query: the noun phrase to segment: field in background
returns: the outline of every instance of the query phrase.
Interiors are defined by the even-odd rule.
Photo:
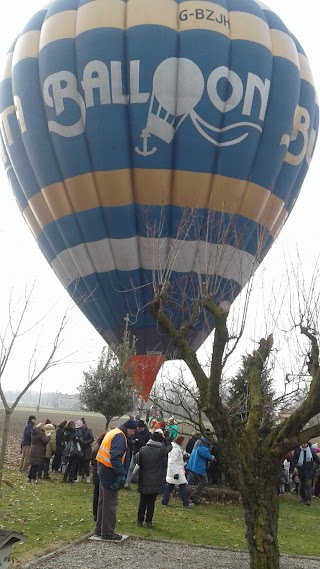
[[[34,414],[37,418],[36,424],[44,421],[48,418],[57,426],[62,420],[73,420],[75,421],[81,417],[85,418],[89,428],[91,428],[95,439],[105,430],[105,419],[102,415],[93,413],[87,413],[83,411],[68,411],[45,408],[40,408],[38,413],[34,407],[17,407],[14,411],[11,417],[10,424],[10,431],[7,449],[6,464],[18,465],[20,460],[20,446],[21,438],[24,426],[30,414]],[[2,431],[4,419],[4,409],[0,408],[0,442],[2,438]],[[115,421],[112,426],[116,426],[119,422]]]
[[[18,471],[21,435],[25,422],[30,414],[36,415],[38,422],[44,422],[47,417],[56,424],[65,419],[76,420],[83,415],[96,438],[105,428],[105,419],[100,415],[89,413],[79,413],[43,408],[37,413],[34,408],[18,408],[12,415],[7,459],[3,477],[10,482],[10,486],[3,485],[3,496],[0,500],[0,526],[20,532],[28,537],[28,541],[14,545],[14,559],[17,566],[78,538],[95,529],[92,517],[92,499],[93,485],[84,483],[71,485],[63,483],[61,474],[53,474],[51,482],[40,480],[37,485],[27,484],[27,475]],[[227,499],[211,501],[208,496],[201,505],[186,512],[178,498],[171,498],[171,508],[163,508],[157,499],[155,519],[155,530],[136,527],[138,500],[137,486],[133,485],[131,491],[121,490],[117,518],[117,531],[127,534],[180,541],[246,550],[242,506]],[[279,543],[281,552],[302,555],[320,555],[320,545],[317,539],[318,530],[320,523],[320,499],[314,499],[311,508],[306,508],[299,503],[299,496],[291,495],[281,496],[279,528]],[[0,408],[0,437],[5,412]],[[218,490],[214,487],[209,490],[215,495]],[[123,419],[114,422],[112,426],[119,424]]]

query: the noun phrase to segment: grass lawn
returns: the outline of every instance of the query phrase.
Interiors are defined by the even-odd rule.
[[[52,481],[41,481],[36,485],[26,483],[26,475],[12,468],[5,470],[5,479],[12,483],[12,487],[3,485],[3,497],[0,501],[0,523],[4,528],[18,531],[27,536],[29,540],[14,546],[13,559],[19,563],[24,563],[62,545],[72,541],[93,530],[94,524],[91,513],[93,484],[66,484],[61,481],[61,475],[55,474]],[[172,499],[169,508],[162,507],[160,501],[157,502],[154,519],[155,529],[149,530],[135,526],[138,498],[135,484],[130,491],[121,490],[119,499],[117,531],[135,536],[174,540],[245,550],[246,546],[244,535],[245,529],[240,506],[221,503],[204,504],[189,510],[184,510],[179,499]],[[310,508],[301,505],[297,496],[292,495],[281,497],[279,540],[281,553],[320,556],[320,540],[317,539],[320,522],[320,500],[314,499]]]

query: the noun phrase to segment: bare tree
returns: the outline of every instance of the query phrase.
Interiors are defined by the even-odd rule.
[[[31,308],[35,284],[34,284],[27,290],[26,288],[24,297],[14,304],[12,292],[8,305],[8,314],[5,326],[0,333],[0,396],[4,409],[5,414],[2,435],[2,439],[0,451],[0,489],[3,478],[3,471],[9,431],[10,418],[14,410],[23,396],[32,385],[48,370],[62,363],[65,363],[72,354],[61,357],[58,356],[62,344],[64,340],[64,335],[70,319],[70,305],[66,309],[53,334],[49,346],[43,348],[43,339],[40,346],[40,340],[43,330],[43,325],[48,314],[30,326],[27,325],[27,318],[28,312]],[[3,387],[3,381],[10,362],[15,357],[19,357],[20,341],[23,342],[28,334],[37,329],[40,326],[41,330],[34,341],[29,355],[25,386],[10,406],[6,398]]]
[[[307,374],[311,378],[303,401],[288,417],[266,430],[263,426],[263,419],[266,412],[266,400],[264,396],[263,378],[273,353],[273,333],[260,339],[252,353],[246,357],[246,371],[248,395],[245,417],[238,429],[233,428],[229,410],[222,395],[223,374],[230,352],[228,345],[232,339],[227,325],[228,307],[216,305],[214,294],[209,293],[205,285],[202,290],[202,308],[215,319],[215,328],[210,369],[206,372],[186,339],[193,324],[192,316],[176,329],[165,309],[167,291],[165,287],[155,287],[155,294],[151,309],[152,313],[171,338],[179,353],[188,366],[196,382],[197,390],[187,395],[195,395],[194,402],[198,408],[200,418],[203,412],[212,425],[224,452],[232,478],[236,483],[241,495],[247,529],[246,533],[252,569],[279,569],[279,552],[277,535],[279,510],[278,483],[280,468],[286,453],[297,445],[320,434],[320,424],[305,428],[309,421],[320,412],[319,320],[319,267],[316,268],[309,291],[304,287],[298,272],[290,275],[289,314],[292,326],[278,330],[288,339],[290,332],[296,341],[296,361],[300,362],[300,372],[295,375],[300,379]],[[298,339],[298,330],[307,343]],[[203,424],[198,419],[198,425],[203,431]],[[272,333],[275,325],[275,320],[272,324]]]
[[[319,267],[314,275],[310,289],[304,287],[301,269],[289,274],[288,282],[279,302],[279,293],[274,293],[275,306],[270,305],[263,331],[251,352],[246,354],[247,398],[245,415],[238,429],[234,430],[224,393],[227,365],[242,337],[248,308],[254,286],[252,276],[265,254],[266,240],[270,237],[266,231],[257,232],[255,247],[251,255],[246,255],[246,227],[239,234],[239,227],[218,225],[220,217],[213,212],[198,216],[191,203],[187,214],[181,214],[179,227],[175,227],[175,237],[164,238],[166,218],[153,222],[146,211],[146,224],[154,267],[152,281],[154,296],[149,306],[161,332],[165,331],[176,349],[176,355],[186,363],[197,385],[186,389],[189,408],[192,412],[186,419],[194,422],[195,414],[198,427],[204,432],[204,417],[210,422],[223,451],[231,477],[236,484],[241,495],[247,529],[246,534],[252,569],[279,569],[278,524],[279,509],[278,480],[281,466],[287,452],[299,444],[320,433],[320,426],[307,427],[309,420],[320,412],[319,328]],[[273,335],[276,329],[282,337],[287,349],[289,338],[296,337],[294,358],[286,348],[288,359],[283,368],[283,377],[297,378],[297,384],[290,391],[299,390],[301,378],[310,375],[309,387],[301,404],[285,419],[266,428],[264,419],[266,415],[263,380],[271,360],[278,357]],[[209,366],[204,367],[189,343],[190,332],[195,328],[199,330],[199,321],[203,329],[206,324],[208,332],[215,323]],[[242,310],[232,311],[232,318],[227,319],[234,296],[230,278],[245,286],[242,302]],[[284,310],[291,319],[291,324],[284,323]],[[180,397],[179,403],[182,407],[186,398]],[[229,236],[235,246],[228,246]],[[190,239],[190,227],[195,238]],[[170,392],[169,399],[177,401]],[[290,301],[284,309],[286,297]]]

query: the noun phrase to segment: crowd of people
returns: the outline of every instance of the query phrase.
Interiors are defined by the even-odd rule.
[[[140,528],[145,523],[148,528],[153,528],[153,519],[157,497],[161,495],[161,505],[167,507],[174,490],[179,495],[183,508],[191,508],[200,502],[201,494],[210,481],[219,484],[221,480],[219,447],[210,443],[207,437],[195,431],[189,438],[184,447],[185,437],[179,434],[179,428],[173,416],[166,423],[162,417],[150,414],[145,421],[138,417],[131,417],[117,427],[100,434],[95,441],[91,430],[84,419],[64,421],[55,426],[49,419],[37,424],[35,415],[30,415],[24,428],[21,444],[20,471],[28,471],[28,482],[35,483],[40,479],[49,480],[51,472],[61,472],[63,482],[71,483],[84,481],[94,483],[92,511],[95,522],[95,535],[102,539],[116,541],[123,537],[115,532],[119,488],[130,489],[133,482],[137,482],[137,488],[140,496],[137,514],[137,524]],[[287,455],[284,461],[279,480],[279,494],[292,491],[300,494],[302,503],[310,506],[312,495],[320,497],[320,450],[310,443],[306,443]],[[187,491],[187,485],[192,487]]]
[[[50,480],[50,472],[61,472],[63,476],[63,481],[72,483],[84,480],[89,483],[91,482],[90,473],[90,465],[92,458],[92,444],[94,440],[92,431],[86,423],[84,418],[79,419],[75,422],[71,420],[65,420],[56,425],[49,419],[37,424],[35,415],[30,415],[24,429],[21,442],[21,450],[20,471],[28,471],[28,482],[37,483],[39,479]]]

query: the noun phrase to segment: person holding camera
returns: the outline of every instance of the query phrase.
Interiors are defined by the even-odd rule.
[[[166,486],[165,486],[162,498],[162,505],[168,506],[170,495],[172,491],[175,487],[178,487],[180,496],[184,507],[189,508],[195,505],[191,502],[190,502],[186,491],[187,481],[185,474],[183,454],[182,444],[184,440],[184,436],[178,436],[175,440],[171,442],[172,446],[172,449],[168,456],[168,461],[166,481]]]

